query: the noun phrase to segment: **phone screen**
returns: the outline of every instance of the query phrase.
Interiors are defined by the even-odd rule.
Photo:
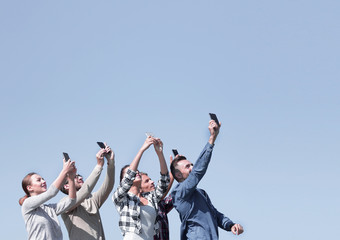
[[[212,113],[209,113],[211,119],[215,121],[216,122],[218,126],[220,126],[219,122],[217,118],[216,114]]]
[[[98,142],[96,143],[100,146],[98,147],[105,149],[105,144],[102,142]]]
[[[177,149],[172,149],[172,151],[175,157],[179,154],[178,153]]]
[[[66,161],[70,160],[70,158],[68,154],[68,153],[63,152],[64,157]]]

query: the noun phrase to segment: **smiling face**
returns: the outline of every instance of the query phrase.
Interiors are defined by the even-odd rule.
[[[143,193],[150,192],[154,191],[155,189],[154,181],[152,181],[148,175],[144,174],[142,174],[142,178],[141,187]]]
[[[27,186],[27,190],[29,191],[31,196],[38,195],[41,193],[45,192],[47,190],[47,186],[45,181],[40,175],[36,174],[35,174],[33,175],[32,175],[30,180],[31,180],[29,185]]]

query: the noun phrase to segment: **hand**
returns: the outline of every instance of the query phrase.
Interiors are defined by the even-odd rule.
[[[213,145],[216,139],[218,134],[219,134],[219,130],[221,125],[221,122],[219,126],[217,124],[214,120],[210,120],[209,123],[209,127],[208,127],[210,132],[210,136],[211,135],[209,139],[209,143],[212,145]]]
[[[106,153],[103,155],[105,156],[107,160],[107,164],[109,165],[109,162],[114,160],[115,154],[109,146],[104,143],[106,147],[105,149]]]
[[[104,164],[104,153],[106,152],[106,148],[104,149],[100,149],[96,155],[97,162],[98,166],[99,164],[102,168]]]
[[[65,171],[65,173],[69,174],[75,171],[76,173],[75,162],[70,160],[66,161],[67,160],[63,159],[63,171]]]
[[[162,153],[163,149],[163,141],[162,143],[161,139],[157,138],[154,138],[154,146],[156,153]]]
[[[141,148],[142,151],[144,151],[148,149],[154,142],[154,138],[150,136],[148,136],[145,141]]]
[[[232,233],[236,235],[238,235],[242,234],[244,230],[243,231],[243,227],[239,224],[235,224],[231,229]]]
[[[73,168],[67,175],[69,179],[70,180],[74,181],[75,178],[77,173],[77,169],[75,165],[74,166]]]

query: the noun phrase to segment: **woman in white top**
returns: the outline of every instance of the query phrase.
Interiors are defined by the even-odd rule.
[[[57,216],[71,207],[75,204],[76,192],[74,183],[74,179],[76,174],[76,169],[73,162],[70,160],[66,162],[64,158],[63,168],[58,177],[48,189],[45,181],[41,176],[36,173],[30,173],[26,175],[22,181],[22,187],[26,195],[18,201],[21,206],[22,204],[22,214],[24,219],[29,240],[63,240],[62,233]],[[70,185],[69,197],[60,201],[56,204],[43,204],[56,195],[61,187],[65,179],[67,179]]]
[[[113,198],[114,203],[120,215],[119,225],[125,240],[132,240],[130,239],[139,240],[153,240],[153,237],[158,230],[158,225],[156,219],[158,211],[158,203],[167,189],[169,182],[169,175],[168,170],[163,153],[163,144],[161,140],[152,137],[148,137],[130,165],[124,166],[121,171],[121,177],[120,185],[114,193]],[[141,175],[139,174],[138,167],[139,163],[144,152],[152,143],[159,158],[161,176],[155,191],[152,192],[146,196],[142,196],[141,185]]]

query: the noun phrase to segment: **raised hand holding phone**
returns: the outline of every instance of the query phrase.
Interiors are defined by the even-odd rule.
[[[220,127],[220,123],[217,118],[216,114],[212,113],[209,113],[211,119],[215,121],[218,127]]]
[[[178,153],[177,149],[172,149],[172,151],[174,155],[175,158],[178,154]]]
[[[102,142],[97,142],[97,144],[98,144],[100,148],[105,149],[106,147],[104,143]]]
[[[68,154],[69,153],[63,152],[63,155],[66,162],[70,160],[70,158]]]

